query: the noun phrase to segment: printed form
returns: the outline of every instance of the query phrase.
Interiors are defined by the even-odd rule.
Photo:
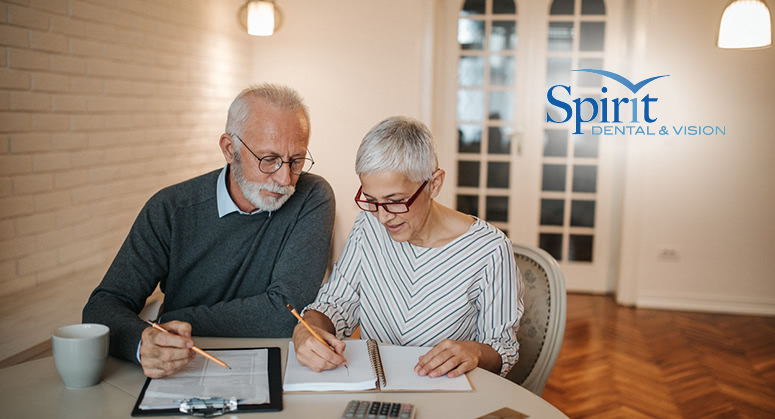
[[[270,401],[268,374],[268,349],[251,349],[249,350],[208,350],[208,352],[225,362],[231,369],[224,368],[199,355],[176,374],[160,379],[151,379],[139,409],[151,409],[178,408],[183,399],[218,397],[228,399],[235,397],[240,404],[264,404]]]

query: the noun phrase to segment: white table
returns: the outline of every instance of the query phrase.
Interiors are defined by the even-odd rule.
[[[109,359],[102,381],[94,387],[83,389],[69,389],[64,386],[55,369],[53,359],[49,357],[0,370],[0,417],[15,418],[64,418],[91,419],[128,418],[145,381],[142,371],[138,365],[113,358]],[[353,399],[404,402],[416,405],[418,419],[445,418],[477,418],[506,406],[526,414],[531,418],[567,418],[561,412],[539,397],[512,382],[484,370],[478,368],[468,373],[475,391],[462,393],[349,393],[283,394],[284,411],[222,416],[226,418],[242,419],[251,417],[266,418],[339,418],[347,402]],[[288,339],[195,338],[196,345],[205,348],[249,347],[281,347],[283,372],[286,360]]]

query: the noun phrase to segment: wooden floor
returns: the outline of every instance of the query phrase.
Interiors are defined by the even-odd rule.
[[[569,295],[565,336],[559,358],[543,394],[546,400],[572,418],[775,418],[775,318],[639,309],[617,306],[610,296]]]

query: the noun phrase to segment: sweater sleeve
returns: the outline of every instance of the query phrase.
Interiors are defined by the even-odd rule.
[[[523,311],[522,288],[518,269],[514,259],[510,243],[505,239],[503,245],[499,246],[496,253],[492,257],[491,271],[486,273],[482,291],[478,303],[481,308],[477,321],[477,333],[479,341],[490,346],[500,354],[502,361],[500,375],[505,376],[517,361],[518,357],[518,343],[516,339],[516,331]]]
[[[148,201],[136,219],[128,235],[102,281],[92,293],[82,312],[83,323],[98,323],[107,325],[110,329],[110,354],[129,361],[137,362],[137,348],[142,332],[148,325],[138,318],[138,314],[142,309],[148,296],[152,294],[158,284],[168,273],[170,228],[168,214],[157,194]]]
[[[214,304],[188,307],[166,312],[161,317],[161,321],[180,320],[195,325],[194,334],[201,336],[261,337],[290,337],[297,321],[284,306],[289,303],[296,307],[304,307],[314,299],[324,275],[328,263],[335,212],[335,198],[328,182],[319,181],[307,197],[291,231],[283,238],[284,244],[279,254],[271,256],[276,260],[270,278],[270,282],[265,291],[255,295],[218,302]]]

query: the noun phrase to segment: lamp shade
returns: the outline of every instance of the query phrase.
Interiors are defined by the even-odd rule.
[[[762,0],[735,0],[724,10],[721,20],[717,45],[721,48],[750,48],[765,47],[771,45],[771,15],[767,6]]]
[[[275,25],[275,4],[271,1],[267,1],[260,0],[256,1],[249,1],[247,7],[247,31],[250,35],[261,36],[270,36],[274,33]]]

